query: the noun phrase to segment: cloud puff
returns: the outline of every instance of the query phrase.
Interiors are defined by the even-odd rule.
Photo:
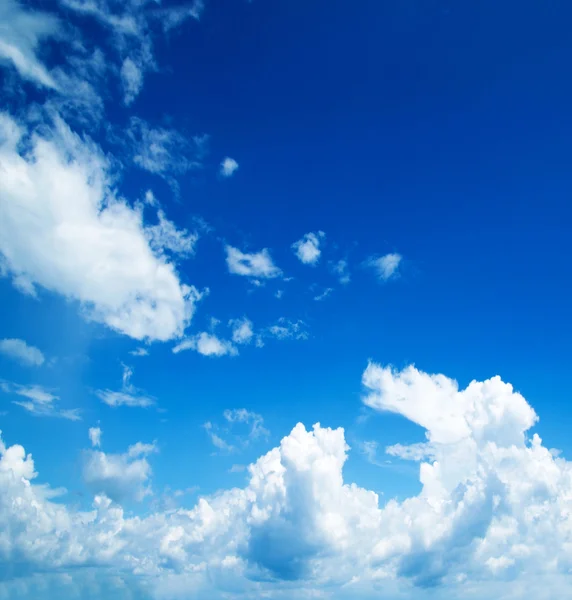
[[[29,346],[25,341],[19,339],[9,338],[0,340],[0,353],[4,354],[24,364],[34,366],[41,366],[45,360],[43,353],[37,348],[33,346]]]
[[[32,81],[37,84],[55,89],[57,85],[53,77],[39,60],[36,54],[37,47],[42,39],[59,35],[59,24],[56,18],[44,12],[25,10],[20,3],[14,0],[3,0],[0,6],[0,62],[8,62],[12,64],[23,78]]]
[[[402,260],[402,255],[395,253],[390,253],[380,257],[372,257],[364,263],[375,270],[379,279],[385,281],[397,275],[399,266]]]
[[[246,344],[251,342],[254,334],[253,329],[253,325],[251,321],[245,317],[241,319],[233,319],[229,321],[229,325],[232,329],[232,339],[234,343],[241,344]]]
[[[226,178],[230,177],[238,170],[239,166],[237,161],[227,156],[221,163],[220,168],[220,174]]]
[[[319,231],[316,233],[307,233],[299,240],[292,244],[292,248],[301,262],[305,264],[315,265],[319,260],[321,254],[320,245],[320,240],[325,239],[325,232]]]
[[[272,278],[280,276],[282,272],[273,262],[269,252],[266,248],[256,253],[243,253],[238,249],[228,245],[226,247],[226,261],[230,273],[249,277]]]
[[[175,346],[172,350],[175,354],[189,349],[194,350],[205,356],[214,356],[218,357],[226,355],[237,355],[238,351],[232,343],[225,340],[222,340],[215,335],[206,332],[202,332],[194,336],[184,340]]]
[[[363,374],[366,404],[375,410],[396,412],[422,426],[426,432],[425,448],[417,444],[406,458],[419,460],[420,493],[400,501],[390,500],[381,505],[376,493],[344,481],[343,468],[349,452],[343,430],[316,425],[309,431],[300,423],[274,448],[248,467],[248,481],[243,489],[235,488],[200,498],[194,508],[130,517],[104,496],[97,495],[90,513],[79,512],[51,499],[56,491],[35,483],[35,464],[21,446],[0,444],[0,529],[7,540],[0,550],[4,564],[20,566],[36,576],[65,571],[79,585],[78,565],[96,565],[138,575],[152,598],[183,598],[191,587],[199,597],[219,598],[232,588],[234,597],[319,597],[330,589],[334,599],[379,598],[386,600],[472,597],[519,598],[532,591],[537,598],[567,597],[572,591],[569,550],[572,545],[572,468],[570,463],[545,447],[537,434],[526,437],[537,416],[522,396],[497,377],[462,388],[444,375],[431,375],[410,367],[400,371],[372,363]],[[110,473],[109,494],[146,493],[150,472],[142,466],[132,470],[129,493],[123,484],[128,465],[145,457],[150,447],[139,444],[123,454],[96,458],[94,471]],[[228,411],[228,423],[242,422],[248,411]]]
[[[146,231],[141,211],[130,207],[125,200],[116,197],[110,185],[107,160],[93,144],[78,137],[59,119],[41,135],[27,131],[6,114],[0,114],[0,166],[4,174],[0,179],[0,196],[2,200],[2,217],[0,221],[0,251],[7,270],[15,277],[27,282],[29,290],[38,285],[80,302],[87,316],[135,339],[167,340],[181,335],[191,318],[196,300],[200,297],[196,289],[181,283],[174,266],[150,246],[148,235],[158,243],[161,238]]]
[[[12,403],[19,406],[35,416],[56,417],[74,421],[81,420],[79,409],[58,409],[56,405],[60,398],[45,388],[39,385],[22,385],[0,380],[0,388],[4,393],[17,395],[26,399],[24,400],[14,400]]]
[[[148,484],[152,471],[146,457],[152,453],[157,452],[156,444],[145,444],[138,442],[122,454],[108,454],[99,450],[85,450],[82,473],[85,484],[96,494],[104,494],[113,501],[120,502],[127,500],[139,501],[152,493]],[[93,446],[99,446],[101,432],[99,431],[96,444],[92,442]]]
[[[101,446],[101,442],[102,430],[98,427],[94,428],[89,428],[88,433],[90,441],[93,447],[99,447]]]

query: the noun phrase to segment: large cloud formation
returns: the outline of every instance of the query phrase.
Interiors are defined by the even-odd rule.
[[[52,578],[65,572],[68,586],[82,586],[87,572],[73,569],[80,565],[96,567],[97,578],[121,582],[127,599],[135,576],[143,598],[316,598],[426,598],[519,598],[532,594],[536,598],[566,597],[572,590],[570,549],[572,545],[572,471],[569,462],[544,447],[539,436],[526,437],[537,416],[524,398],[498,377],[459,389],[456,382],[442,375],[430,375],[409,367],[400,372],[372,363],[364,370],[365,403],[376,410],[398,412],[426,429],[426,441],[413,447],[391,447],[391,454],[420,461],[421,493],[402,502],[391,500],[382,507],[377,494],[342,479],[348,449],[342,428],[334,430],[316,425],[309,431],[300,423],[273,449],[249,467],[248,486],[201,498],[193,509],[158,512],[144,518],[126,516],[121,507],[99,492],[89,512],[78,512],[52,500],[51,488],[35,484],[35,464],[20,445],[0,446],[0,559],[2,578],[0,598],[31,598],[41,576],[47,585],[64,585],[66,581]],[[17,596],[13,581],[18,575],[20,583]]]
[[[158,235],[157,228],[175,227],[160,214],[160,226],[145,227],[141,208],[131,206],[114,192],[107,159],[94,144],[78,136],[56,115],[51,126],[38,133],[17,122],[5,112],[0,117],[0,257],[3,261],[3,269],[12,275],[16,286],[33,295],[37,285],[80,302],[89,317],[136,339],[165,340],[180,336],[191,319],[195,302],[200,296],[195,288],[182,283],[172,262],[167,260],[160,243],[167,245],[172,236]]]

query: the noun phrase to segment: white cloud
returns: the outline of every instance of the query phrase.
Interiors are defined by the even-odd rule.
[[[140,347],[134,350],[129,352],[130,355],[138,357],[148,356],[149,352],[146,348]]]
[[[25,400],[14,400],[12,403],[21,407],[35,416],[56,417],[74,421],[81,420],[79,409],[59,409],[55,406],[61,399],[50,391],[39,385],[24,385],[16,384],[5,381],[0,381],[0,389],[7,394],[13,394],[25,398]]]
[[[268,328],[266,334],[277,339],[291,339],[306,340],[309,336],[305,328],[306,326],[304,322],[300,320],[296,321],[292,321],[283,317],[281,317],[276,324],[273,325]]]
[[[175,184],[172,175],[182,174],[193,168],[200,168],[206,137],[195,137],[190,140],[174,129],[169,129],[158,127],[152,127],[145,121],[137,117],[132,117],[127,133],[130,140],[133,160],[137,166],[149,172],[166,178],[170,183]]]
[[[24,277],[30,282],[80,302],[87,316],[135,339],[167,340],[181,335],[191,319],[196,301],[200,296],[195,288],[182,284],[174,266],[150,247],[141,211],[130,207],[125,200],[116,197],[110,185],[109,166],[101,152],[89,141],[80,139],[59,119],[41,135],[34,132],[26,143],[27,150],[24,154],[20,145],[29,133],[6,114],[0,116],[0,166],[4,173],[0,181],[0,195],[3,199],[0,223],[0,252],[7,268],[14,277]]]
[[[204,423],[203,427],[207,433],[213,445],[219,450],[229,453],[233,452],[237,449],[235,447],[224,440],[217,432],[217,428],[209,421],[209,422]]]
[[[123,365],[122,383],[122,387],[120,391],[113,391],[108,389],[104,390],[98,390],[94,393],[107,405],[115,408],[121,406],[146,408],[155,404],[155,399],[148,396],[131,384],[131,378],[133,374],[133,369],[127,365]]]
[[[341,284],[346,285],[350,282],[351,278],[348,267],[348,263],[346,259],[341,259],[331,265],[333,273],[337,275]]]
[[[173,353],[178,353],[189,349],[194,350],[205,356],[214,356],[219,357],[225,355],[229,355],[233,356],[238,354],[236,347],[229,341],[219,339],[216,335],[205,332],[201,332],[195,336],[185,339],[173,348]]]
[[[140,67],[130,58],[128,56],[122,63],[120,74],[124,90],[124,101],[126,105],[130,105],[141,91],[143,84],[143,74]]]
[[[570,550],[572,546],[572,465],[546,448],[537,434],[527,439],[526,432],[537,420],[534,412],[521,395],[497,377],[461,389],[444,375],[429,375],[410,367],[400,372],[371,363],[364,372],[365,402],[376,410],[395,411],[425,428],[434,458],[419,452],[421,492],[402,501],[379,502],[378,494],[343,480],[343,467],[349,451],[342,428],[334,430],[316,425],[309,431],[300,423],[273,449],[249,466],[247,486],[202,497],[191,510],[173,510],[132,517],[101,495],[95,498],[92,512],[84,513],[50,499],[56,491],[35,483],[35,463],[21,446],[0,444],[0,531],[4,531],[3,561],[15,561],[37,577],[69,571],[72,582],[81,586],[81,565],[112,566],[124,573],[138,573],[150,599],[184,598],[190,588],[200,597],[220,598],[231,590],[234,597],[319,598],[326,593],[337,600],[364,598],[416,600],[492,597],[505,600],[530,596],[544,600],[567,597],[572,592]],[[95,486],[118,498],[141,497],[148,490],[150,470],[142,464],[129,470],[129,464],[146,456],[149,447],[142,445],[121,455],[94,458]],[[239,422],[243,413],[230,411],[228,421]],[[219,445],[226,449],[231,445],[219,436]]]
[[[146,233],[151,246],[155,252],[160,253],[164,250],[168,250],[176,255],[187,256],[194,254],[195,250],[195,245],[200,237],[197,232],[190,233],[185,229],[179,230],[172,221],[168,220],[163,211],[159,208],[157,215],[159,220],[158,224],[146,227]]]
[[[380,257],[373,257],[366,261],[366,265],[373,268],[376,272],[380,280],[385,281],[397,275],[399,266],[402,260],[402,255],[395,253],[390,253]]]
[[[101,445],[101,441],[102,431],[99,427],[93,428],[94,427],[90,428],[89,427],[88,433],[90,441],[93,447],[100,447]]]
[[[252,322],[245,317],[241,319],[233,319],[229,321],[229,325],[232,329],[232,342],[239,344],[245,344],[250,343],[254,335]]]
[[[322,293],[319,294],[314,297],[315,302],[316,301],[321,301],[328,297],[333,291],[333,288],[325,288]]]
[[[37,348],[33,346],[29,346],[24,340],[12,338],[8,338],[0,340],[0,353],[4,354],[24,364],[34,366],[41,366],[45,360],[43,353]]]
[[[244,276],[266,278],[274,278],[279,276],[283,273],[273,262],[269,252],[266,248],[256,253],[244,253],[237,249],[227,244],[226,249],[227,256],[226,259],[230,273]]]
[[[283,295],[283,290],[278,290],[275,292],[275,296],[277,299],[281,299]]]
[[[220,174],[226,178],[230,177],[238,170],[239,166],[236,160],[229,157],[227,157],[221,162],[220,169]]]
[[[157,452],[156,444],[145,444],[138,442],[122,454],[107,454],[100,450],[85,450],[82,473],[84,481],[91,491],[96,494],[104,494],[113,501],[120,502],[127,500],[139,501],[153,492],[148,484],[152,471],[146,457],[152,453]]]
[[[325,232],[319,231],[316,233],[307,233],[299,240],[292,245],[292,248],[301,262],[305,264],[315,265],[319,260],[321,254],[320,245],[320,240],[325,239]]]
[[[269,434],[268,430],[263,426],[264,421],[261,415],[243,408],[239,409],[228,409],[224,411],[223,416],[229,424],[240,423],[250,425],[250,431],[248,435],[249,441],[261,437],[267,437]]]
[[[0,63],[8,63],[13,65],[17,70],[20,76],[37,84],[55,89],[57,85],[53,77],[37,57],[36,50],[41,40],[58,35],[60,30],[58,20],[48,13],[37,11],[26,10],[21,3],[14,0],[3,0],[0,4]]]

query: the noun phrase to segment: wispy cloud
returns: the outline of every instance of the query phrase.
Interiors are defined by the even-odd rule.
[[[309,336],[304,322],[300,320],[294,321],[281,317],[276,324],[272,325],[266,330],[266,334],[281,340],[286,339],[306,340]]]
[[[381,281],[386,281],[397,276],[399,267],[403,257],[397,253],[390,253],[380,257],[374,256],[365,261],[365,266],[373,268]]]
[[[112,407],[126,406],[127,407],[140,407],[144,408],[149,407],[155,404],[155,399],[143,393],[131,384],[131,378],[133,374],[132,366],[123,365],[122,383],[122,387],[120,391],[115,391],[107,389],[103,390],[98,390],[95,392],[102,402]]]
[[[321,301],[325,299],[327,297],[333,292],[333,288],[327,288],[323,290],[323,292],[315,296],[314,295],[314,300],[317,301]]]
[[[45,362],[45,358],[42,352],[36,347],[28,345],[24,340],[14,338],[0,339],[0,353],[1,353],[26,365],[35,366],[40,366]]]
[[[250,411],[244,408],[238,409],[228,409],[224,411],[223,415],[225,422],[222,426],[209,421],[203,424],[203,428],[207,431],[212,444],[220,451],[224,453],[234,453],[245,448],[251,443],[261,438],[268,438],[269,432],[264,426],[264,419],[260,414]]]
[[[349,271],[348,261],[345,259],[341,259],[336,262],[330,263],[331,269],[334,274],[338,276],[338,280],[342,285],[346,285],[350,283],[351,277]]]
[[[0,388],[4,393],[13,394],[25,398],[25,400],[14,400],[12,403],[21,407],[35,416],[44,417],[55,417],[75,421],[81,421],[80,410],[76,408],[72,409],[60,409],[55,405],[60,401],[60,397],[56,395],[46,388],[39,385],[20,385],[5,381],[0,381]]]
[[[219,338],[215,335],[207,332],[202,332],[184,340],[171,349],[174,354],[187,350],[193,350],[205,356],[211,356],[218,357],[226,355],[236,356],[239,352],[231,342]]]

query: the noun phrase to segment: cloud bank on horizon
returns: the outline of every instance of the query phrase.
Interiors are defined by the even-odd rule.
[[[34,10],[18,0],[5,0],[0,7],[0,64],[7,101],[0,112],[0,274],[26,302],[66,301],[100,335],[137,345],[117,356],[123,370],[114,388],[105,383],[87,390],[93,404],[118,416],[132,440],[120,449],[87,402],[70,405],[48,375],[57,358],[22,338],[1,335],[0,355],[13,363],[10,379],[0,378],[0,392],[23,425],[20,433],[3,425],[0,440],[0,600],[111,598],[126,600],[331,598],[337,600],[460,598],[514,600],[527,596],[547,600],[572,593],[572,464],[533,432],[539,417],[527,400],[498,376],[461,387],[454,379],[408,366],[400,369],[370,361],[362,374],[362,407],[373,413],[391,413],[424,430],[423,442],[361,445],[373,463],[376,452],[415,464],[420,492],[392,500],[350,480],[344,468],[352,453],[346,429],[322,423],[298,422],[280,441],[257,458],[234,464],[228,473],[247,473],[243,486],[231,481],[182,508],[174,499],[197,492],[192,479],[160,496],[162,474],[154,465],[163,456],[185,476],[185,461],[200,463],[205,457],[170,455],[168,432],[163,439],[149,434],[155,423],[177,419],[158,398],[133,384],[134,368],[121,362],[129,353],[144,381],[158,353],[168,386],[171,366],[196,357],[210,370],[266,352],[271,344],[290,349],[293,365],[298,344],[311,343],[316,317],[327,313],[330,302],[356,284],[386,290],[406,279],[409,260],[396,251],[363,252],[312,225],[292,233],[287,243],[270,247],[231,227],[217,230],[199,217],[181,218],[179,178],[198,173],[228,189],[245,179],[252,164],[233,148],[208,162],[209,145],[222,143],[199,131],[190,135],[171,120],[154,118],[140,107],[150,75],[168,70],[159,60],[166,40],[191,23],[199,24],[209,4],[198,0],[170,6],[151,0],[57,0],[52,11]],[[275,423],[255,409],[229,408],[201,424],[211,454],[235,456],[269,440]],[[49,450],[52,423],[65,421],[86,440],[77,452],[78,480],[90,494],[87,499],[41,477],[48,461],[35,450],[33,458],[22,441],[40,438]],[[246,290],[245,298],[265,297],[265,306],[238,302],[226,288],[213,286],[193,269],[195,257],[215,246],[207,270]],[[184,390],[195,403],[208,404],[208,389]],[[129,176],[145,182],[138,196],[124,190]],[[145,184],[160,181],[170,193],[171,204]],[[380,284],[361,281],[356,263],[375,275]],[[270,375],[255,362],[251,380]],[[286,358],[283,377],[296,378]],[[61,384],[77,391],[79,383],[70,379]],[[224,302],[231,307],[232,317],[222,316]],[[299,421],[289,405],[287,417]]]

